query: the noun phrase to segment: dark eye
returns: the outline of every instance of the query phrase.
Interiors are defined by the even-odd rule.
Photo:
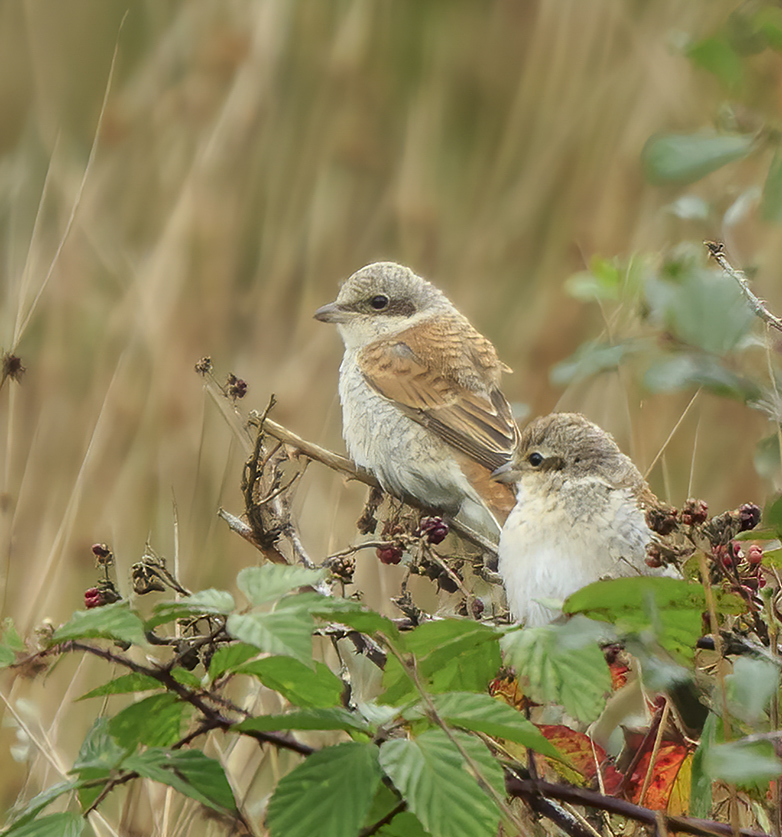
[[[538,467],[543,463],[544,458],[539,452],[534,452],[528,455],[528,462],[534,467]]]
[[[389,298],[386,296],[381,294],[373,297],[370,301],[371,306],[376,310],[381,310],[385,308],[389,302]]]

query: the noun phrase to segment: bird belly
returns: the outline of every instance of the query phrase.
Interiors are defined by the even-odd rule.
[[[501,533],[498,568],[504,582],[509,607],[514,619],[532,626],[545,624],[560,615],[560,611],[541,604],[538,600],[563,600],[579,589],[606,576],[636,575],[646,569],[644,562],[646,545],[651,537],[642,512],[617,491],[607,495],[606,502],[596,505],[588,501],[575,507],[566,489],[539,496],[533,491],[526,491],[522,485],[519,489],[517,505],[510,514]]]

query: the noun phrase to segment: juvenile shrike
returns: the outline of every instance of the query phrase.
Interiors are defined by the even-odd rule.
[[[320,321],[336,323],[346,348],[340,369],[339,390],[343,413],[343,433],[350,456],[358,464],[373,473],[384,488],[399,497],[409,496],[435,509],[460,517],[466,524],[495,538],[514,503],[513,489],[490,478],[491,472],[508,462],[519,436],[509,405],[499,388],[501,372],[511,370],[499,361],[492,342],[482,336],[439,290],[406,267],[388,261],[362,267],[343,284],[335,302],[323,306],[313,315]]]
[[[606,576],[626,576],[656,573],[646,565],[646,547],[654,535],[646,523],[645,508],[658,502],[634,464],[620,450],[610,435],[579,414],[556,413],[533,420],[523,431],[511,461],[496,472],[494,477],[515,486],[517,503],[505,522],[500,539],[498,568],[503,580],[510,610],[515,619],[530,626],[546,624],[561,613],[540,603],[538,599],[562,600],[579,589]]]

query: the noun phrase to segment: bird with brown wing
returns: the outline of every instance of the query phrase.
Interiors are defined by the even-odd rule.
[[[510,371],[498,358],[493,344],[478,332],[438,289],[405,266],[381,261],[360,269],[343,284],[335,301],[317,310],[315,319],[336,324],[346,346],[338,380],[343,414],[343,433],[350,456],[360,466],[373,473],[384,488],[399,497],[411,497],[432,508],[460,517],[464,523],[496,539],[504,521],[515,501],[513,489],[491,479],[491,473],[508,462],[519,438],[509,404],[500,390],[501,373]]]

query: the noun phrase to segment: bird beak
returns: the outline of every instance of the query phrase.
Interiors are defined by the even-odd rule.
[[[519,469],[516,469],[512,460],[496,469],[491,474],[491,478],[497,482],[506,483],[513,483],[517,481],[520,475]]]
[[[341,307],[338,303],[333,302],[319,308],[313,315],[315,319],[324,322],[340,324],[349,321],[352,312],[347,311]]]

